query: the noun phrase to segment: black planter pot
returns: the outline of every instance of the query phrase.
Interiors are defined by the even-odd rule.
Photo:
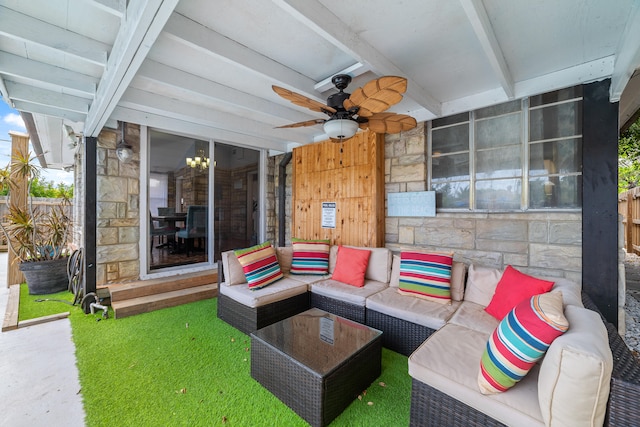
[[[22,262],[19,267],[20,271],[24,274],[30,294],[36,295],[57,293],[68,289],[68,283],[67,266],[68,258],[64,257],[59,259],[33,262]]]

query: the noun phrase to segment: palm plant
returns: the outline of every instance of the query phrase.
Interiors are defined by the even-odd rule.
[[[12,156],[12,163],[0,171],[0,187],[8,190],[9,198],[12,192],[17,193],[17,187],[22,182],[27,182],[28,202],[24,208],[9,205],[9,212],[4,219],[4,223],[0,223],[0,227],[5,234],[9,248],[20,262],[28,262],[58,259],[70,255],[66,245],[72,222],[61,205],[54,205],[47,209],[34,206],[31,194],[31,185],[41,176],[41,167],[36,163],[37,157],[30,152],[26,154],[19,152]],[[71,202],[66,197],[63,201],[63,205],[67,205]]]

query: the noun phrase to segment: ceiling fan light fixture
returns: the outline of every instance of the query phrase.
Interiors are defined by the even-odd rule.
[[[337,139],[341,140],[346,139],[353,137],[356,133],[359,127],[358,123],[356,121],[349,119],[333,119],[325,122],[323,126],[324,131],[329,137],[333,139]]]

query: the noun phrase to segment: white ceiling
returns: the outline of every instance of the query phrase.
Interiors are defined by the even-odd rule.
[[[275,130],[278,125],[325,117],[280,98],[270,88],[275,84],[320,101],[335,91],[329,78],[344,71],[354,76],[348,92],[381,75],[398,75],[408,78],[408,90],[403,101],[390,109],[395,112],[409,114],[422,121],[577,84],[612,78],[610,100],[621,101],[621,126],[640,108],[639,84],[627,84],[640,63],[640,2],[636,0],[350,0],[0,0],[0,90],[5,100],[21,112],[33,114],[31,133],[36,132],[49,167],[63,167],[74,162],[64,124],[87,136],[97,136],[103,126],[115,127],[117,120],[138,123],[180,135],[278,151],[325,138],[321,126]]]

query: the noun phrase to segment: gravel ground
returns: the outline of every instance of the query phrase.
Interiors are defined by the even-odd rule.
[[[625,303],[625,310],[626,314],[625,319],[625,334],[624,339],[626,343],[636,356],[640,357],[640,265],[640,256],[633,254],[627,254],[625,260],[625,276],[627,289]]]
[[[624,339],[626,343],[636,356],[640,356],[640,303],[631,292],[627,291],[626,297],[625,312],[626,310],[625,323],[626,331]]]

